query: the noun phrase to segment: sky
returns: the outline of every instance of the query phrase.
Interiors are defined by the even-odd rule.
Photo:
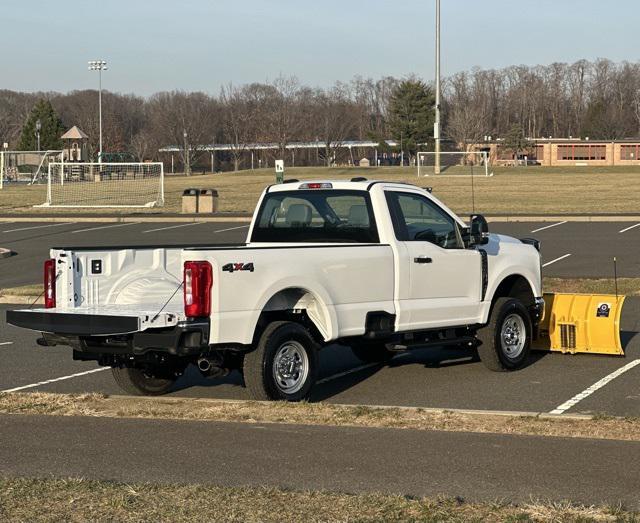
[[[387,75],[399,77],[415,74],[429,81],[434,77],[435,0],[164,0],[2,0],[0,7],[0,88],[24,91],[67,91],[97,87],[97,72],[87,71],[87,60],[106,59],[109,69],[103,75],[103,87],[111,91],[144,95],[167,90],[204,91],[216,95],[222,85],[269,81],[281,75],[295,75],[305,85],[325,87],[339,81],[348,81],[356,75],[375,78]],[[603,57],[616,61],[637,61],[640,23],[638,0],[484,0],[441,0],[442,42],[442,72],[443,76],[477,67],[488,69],[520,64],[533,65]]]

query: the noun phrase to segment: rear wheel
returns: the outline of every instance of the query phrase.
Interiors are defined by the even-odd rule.
[[[494,371],[502,371],[515,370],[524,366],[530,352],[532,333],[532,326],[529,314],[525,307],[519,300],[512,298],[498,298],[493,306],[488,324],[477,331],[477,338],[480,343],[478,347],[478,355],[487,368]]]
[[[142,395],[153,396],[165,394],[171,390],[177,379],[177,376],[166,376],[158,377],[145,370],[137,368],[115,367],[111,371],[117,384],[127,393],[133,395]]]
[[[254,400],[275,400],[298,401],[307,398],[316,380],[318,367],[317,344],[307,329],[298,323],[283,321],[270,323],[262,334],[255,350],[245,355],[243,368],[245,384]]]

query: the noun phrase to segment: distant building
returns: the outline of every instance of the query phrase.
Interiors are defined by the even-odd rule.
[[[640,139],[611,141],[567,138],[550,139],[534,139],[530,141],[530,147],[525,151],[521,151],[517,159],[512,151],[508,149],[500,139],[483,141],[470,146],[470,150],[486,151],[492,165],[512,165],[516,163],[523,163],[526,157],[527,164],[535,164],[545,166],[611,166],[640,165]]]

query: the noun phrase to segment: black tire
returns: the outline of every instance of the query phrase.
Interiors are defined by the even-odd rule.
[[[277,321],[268,325],[263,332],[255,349],[251,352],[245,355],[243,368],[245,385],[254,400],[275,400],[300,401],[307,398],[317,378],[318,366],[318,345],[306,328],[298,323],[285,321]],[[278,375],[276,359],[282,363],[283,372]],[[287,360],[293,366],[299,365],[298,369],[292,371],[292,367],[285,369]],[[287,349],[291,353],[287,357]]]
[[[517,370],[525,365],[531,349],[532,329],[531,318],[526,308],[518,299],[503,297],[497,299],[492,308],[488,324],[477,331],[476,336],[479,342],[478,349],[478,354],[481,360],[487,368],[493,371],[506,371]],[[510,341],[518,338],[522,326],[524,326],[525,334],[524,344],[521,348],[518,343],[509,344],[502,337],[503,327],[506,319],[512,324],[516,323],[516,334],[513,334],[513,329],[507,332],[504,336],[513,336]],[[521,322],[515,319],[513,315],[520,318]]]
[[[136,368],[114,367],[112,371],[113,376],[117,384],[128,394],[135,395],[156,396],[165,394],[171,390],[178,377],[156,377],[148,375],[141,369]]]
[[[352,351],[356,357],[365,363],[384,363],[389,361],[394,355],[386,348],[384,343],[380,341],[357,340],[350,343]]]

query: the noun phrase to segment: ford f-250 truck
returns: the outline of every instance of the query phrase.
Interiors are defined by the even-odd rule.
[[[458,345],[476,350],[489,370],[515,370],[524,364],[543,309],[539,246],[536,240],[489,234],[486,220],[480,215],[471,216],[469,227],[429,191],[412,185],[355,179],[350,181],[287,182],[264,189],[250,225],[246,244],[179,247],[54,248],[44,266],[45,308],[7,311],[7,323],[41,332],[40,346],[70,345],[75,360],[93,360],[112,369],[116,382],[129,393],[153,395],[167,393],[189,364],[195,364],[205,376],[221,376],[236,368],[243,373],[245,385],[255,399],[300,400],[307,397],[317,377],[319,349],[335,342],[350,347],[363,361],[384,361],[396,352],[424,346]]]

